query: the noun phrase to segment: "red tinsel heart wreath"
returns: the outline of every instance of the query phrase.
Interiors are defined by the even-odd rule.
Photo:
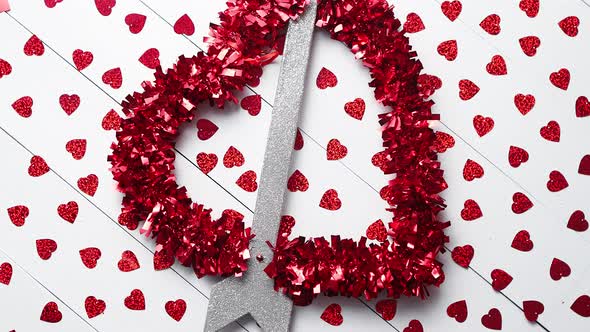
[[[274,258],[265,271],[275,281],[275,289],[290,294],[295,304],[307,305],[319,294],[374,298],[384,289],[390,297],[427,295],[426,285],[440,285],[444,279],[442,264],[435,259],[448,239],[442,230],[449,224],[439,222],[436,215],[446,207],[439,193],[447,188],[434,146],[435,135],[428,122],[439,118],[431,113],[433,102],[428,99],[438,87],[432,76],[420,75],[422,66],[386,0],[319,0],[317,26],[327,29],[333,38],[346,44],[370,71],[376,99],[392,110],[379,116],[384,148],[382,169],[384,173],[397,175],[380,191],[394,217],[389,223],[388,240],[369,244],[364,236],[357,242],[334,235],[330,241],[323,238],[306,239],[301,236],[289,241],[290,229],[288,224],[283,225],[274,248]],[[222,109],[226,101],[238,102],[232,91],[258,85],[263,66],[271,62],[282,52],[287,22],[301,14],[310,0],[232,0],[220,15],[221,24],[212,26],[205,40],[209,45],[207,53],[201,52],[191,58],[180,57],[177,63],[165,72],[158,66],[154,82],[143,82],[143,92],[129,95],[123,103],[123,111],[127,117],[122,123],[109,160],[120,191],[125,194],[120,222],[133,229],[143,220],[142,233],[152,234],[158,244],[155,261],[172,263],[175,256],[183,265],[192,266],[198,277],[209,275],[239,275],[248,268],[250,229],[245,228],[242,215],[232,210],[225,210],[219,219],[212,219],[210,210],[190,200],[184,187],[179,187],[173,174],[175,154],[173,149],[181,124],[193,120],[196,106],[205,101]]]

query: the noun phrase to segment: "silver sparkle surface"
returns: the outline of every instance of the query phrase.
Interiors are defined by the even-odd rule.
[[[271,121],[253,221],[252,231],[256,235],[251,244],[251,257],[248,271],[240,278],[230,277],[214,285],[211,293],[204,331],[209,332],[217,331],[243,316],[249,313],[265,332],[288,332],[292,310],[292,301],[284,294],[274,291],[274,281],[263,272],[273,254],[266,242],[275,243],[277,238],[296,131],[301,107],[308,62],[316,15],[317,0],[313,0],[299,20],[289,24],[286,40],[284,54]],[[260,262],[253,258],[260,254],[264,259]]]

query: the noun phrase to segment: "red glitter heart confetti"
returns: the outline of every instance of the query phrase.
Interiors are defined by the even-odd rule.
[[[47,173],[50,169],[49,167],[43,158],[39,156],[33,156],[30,161],[30,164],[28,168],[28,174],[33,177],[38,177],[43,175]]]
[[[317,78],[316,79],[316,84],[319,89],[325,89],[329,87],[334,87],[338,84],[338,80],[335,74],[331,71],[324,67],[323,67],[318,74]]]
[[[89,247],[84,249],[79,250],[79,254],[82,262],[87,268],[92,269],[96,267],[98,261],[101,257],[101,250],[95,247]]]
[[[196,124],[197,130],[197,137],[201,140],[205,141],[212,137],[217,131],[219,129],[214,123],[207,119],[199,119]]]
[[[506,63],[504,59],[501,55],[494,55],[491,60],[486,66],[486,70],[489,74],[497,76],[506,75],[507,73],[507,68]]]
[[[13,274],[13,269],[11,264],[7,262],[3,262],[5,263],[0,264],[0,283],[4,284],[5,285],[9,285]]]
[[[25,43],[24,48],[24,53],[28,56],[39,56],[43,55],[45,50],[43,42],[35,35],[32,35],[29,40]]]
[[[514,146],[510,146],[508,156],[508,160],[510,165],[515,168],[519,167],[521,164],[527,162],[529,158],[529,155],[527,151],[519,147]]]
[[[294,144],[294,150],[298,150],[297,151],[302,149],[304,145],[304,141],[303,137],[299,128],[297,128],[296,136]]]
[[[243,98],[240,104],[243,109],[247,111],[250,115],[255,116],[259,114],[261,110],[262,99],[260,95],[250,95],[252,96],[247,96]]]
[[[54,240],[50,239],[38,239],[40,240],[36,240],[36,246],[37,252],[40,258],[44,260],[47,260],[51,258],[53,252],[54,253],[57,249],[57,244]]]
[[[96,317],[104,313],[104,312],[106,308],[106,303],[102,300],[96,298],[96,297],[92,296],[88,296],[85,300],[85,308],[87,315],[89,319]]]
[[[71,95],[68,94],[64,94],[59,97],[59,102],[61,107],[65,112],[68,116],[75,112],[79,106],[80,104],[80,98],[79,96],[75,94]]]
[[[83,158],[86,152],[87,144],[87,143],[86,139],[73,139],[67,142],[65,147],[66,151],[70,153],[75,160],[79,160]]]
[[[469,199],[464,202],[464,207],[461,212],[461,217],[466,221],[472,221],[477,219],[483,216],[483,214],[477,202],[471,199]]]
[[[289,191],[294,192],[299,191],[303,192],[307,191],[309,187],[309,183],[308,180],[303,173],[302,174],[299,170],[295,170],[293,174],[289,177],[287,184],[287,187]]]
[[[343,158],[347,155],[348,151],[347,147],[341,144],[339,140],[337,139],[331,139],[328,144],[327,147],[326,152],[327,156],[327,160],[339,160]]]
[[[12,107],[21,117],[26,118],[30,117],[32,114],[33,99],[29,96],[25,96],[18,99],[14,102],[12,103]]]
[[[457,322],[461,323],[465,321],[467,319],[468,313],[467,305],[465,300],[461,300],[451,304],[448,306],[446,311],[448,316],[455,319]]]
[[[531,251],[533,249],[534,245],[531,239],[530,240],[530,235],[528,231],[524,230],[520,230],[515,236],[512,242],[511,247],[517,250],[525,252]]]
[[[60,204],[57,209],[58,214],[61,218],[70,223],[74,223],[78,214],[79,210],[78,204],[74,201],[71,201],[65,204]]]
[[[585,117],[590,116],[590,102],[587,97],[583,96],[581,96],[577,98],[576,103],[576,117]]]
[[[78,188],[83,192],[90,196],[94,196],[98,187],[99,181],[97,176],[93,174],[91,174],[85,177],[81,177],[77,182]]]
[[[424,332],[423,327],[420,321],[415,319],[414,319],[410,321],[408,327],[404,328],[403,332]]]
[[[333,189],[328,189],[323,195],[320,201],[320,202],[319,206],[325,209],[333,211],[336,210],[340,209],[341,205],[341,200],[339,199],[337,191]]]
[[[185,301],[183,299],[179,299],[175,301],[168,301],[165,305],[165,310],[168,315],[176,321],[180,321],[184,315],[186,311],[187,306]]]
[[[570,308],[573,311],[579,315],[583,317],[590,317],[590,296],[586,295],[581,295],[573,302]]]
[[[160,64],[160,60],[159,59],[160,53],[158,49],[154,48],[150,48],[143,53],[138,60],[141,63],[148,68],[153,69],[157,68]]]
[[[204,174],[207,174],[215,168],[218,162],[218,158],[216,154],[212,153],[209,154],[202,152],[197,155],[197,156],[196,160],[197,164],[201,170]]]
[[[408,33],[414,33],[419,32],[425,29],[424,23],[423,22],[419,15],[415,13],[409,13],[406,18],[406,21],[403,26],[404,30]]]
[[[480,24],[480,27],[485,31],[491,35],[498,35],[501,31],[500,22],[501,24],[501,17],[496,14],[491,14],[482,20]]]
[[[536,322],[538,318],[538,316],[544,312],[544,306],[541,302],[534,300],[529,300],[527,301],[523,301],[523,309],[525,317],[528,321],[532,322]]]
[[[380,242],[386,241],[387,237],[387,230],[382,220],[380,219],[374,222],[367,228],[366,233],[367,238],[371,240],[376,240]]]
[[[532,18],[536,17],[539,11],[539,0],[521,0],[519,4],[519,8],[529,17]]]
[[[524,54],[530,57],[536,55],[538,47],[540,47],[541,43],[540,39],[536,36],[527,36],[519,39],[519,43]]]
[[[430,97],[434,92],[442,87],[442,80],[435,75],[421,74],[418,78],[417,82],[420,95],[424,98]]]
[[[0,58],[0,78],[1,78],[10,74],[11,74],[12,70],[12,65],[11,67],[10,63],[5,60]]]
[[[224,155],[223,160],[223,164],[226,168],[239,167],[240,167],[244,164],[245,160],[242,154],[238,149],[233,146],[230,146]]]
[[[326,308],[320,316],[322,320],[323,320],[329,324],[334,326],[338,326],[342,324],[343,322],[343,317],[341,313],[341,307],[339,304],[333,303],[326,307]]]
[[[529,94],[526,95],[522,94],[517,94],[514,98],[514,103],[516,107],[522,115],[525,115],[531,111],[535,105],[536,101],[534,96]]]
[[[121,117],[112,109],[103,117],[101,125],[104,130],[119,130],[121,127]]]
[[[174,27],[174,31],[178,34],[183,34],[189,36],[193,35],[195,31],[195,27],[193,22],[191,18],[186,14],[184,14],[175,22]]]
[[[29,216],[29,210],[27,206],[22,205],[19,205],[8,208],[7,210],[9,218],[14,225],[18,227],[20,227],[24,225],[27,217]]]
[[[460,14],[462,10],[462,4],[460,1],[456,0],[454,1],[444,1],[441,5],[441,9],[444,15],[452,22],[456,20]]]
[[[473,119],[473,125],[478,135],[481,137],[485,136],[487,134],[493,129],[494,125],[494,121],[493,119],[489,117],[485,117],[481,115],[476,115]]]
[[[568,69],[563,68],[558,71],[550,74],[550,82],[555,86],[563,90],[567,90],[569,86],[570,80],[570,73]]]
[[[78,71],[81,71],[89,66],[93,61],[93,55],[92,53],[88,51],[84,51],[80,49],[77,49],[73,52],[72,57],[74,64]]]
[[[135,289],[131,291],[130,295],[126,297],[124,301],[124,304],[128,309],[133,310],[145,310],[145,299],[144,295],[142,291],[138,289]]]
[[[61,2],[64,0],[44,0],[45,5],[49,8],[53,8],[57,5],[56,4]]]
[[[503,270],[499,269],[494,269],[491,273],[492,283],[493,290],[500,291],[504,289],[512,282],[513,278],[512,276]]]
[[[476,84],[471,81],[467,79],[464,79],[459,81],[459,96],[462,100],[466,101],[472,99],[480,90],[480,89]]]
[[[397,308],[397,301],[392,299],[383,299],[385,300],[380,300],[376,305],[376,311],[382,316],[384,320],[389,321],[393,319],[395,317]]]
[[[481,321],[482,325],[487,328],[489,329],[496,330],[501,330],[502,328],[502,318],[501,313],[497,308],[493,308],[489,310],[488,314],[482,316]]]
[[[589,223],[588,222],[585,218],[585,216],[584,212],[580,210],[575,210],[572,214],[569,219],[567,225],[567,227],[575,231],[580,232],[586,231],[589,227]]]
[[[161,250],[162,251],[158,251],[154,254],[153,261],[153,266],[155,271],[159,271],[167,269],[171,267],[174,263],[174,257],[165,253],[165,252]]]
[[[257,181],[256,183],[257,177],[257,176],[256,172],[252,170],[249,170],[245,172],[237,179],[236,183],[239,187],[248,192],[254,192],[257,190],[258,186]]]
[[[114,89],[119,89],[122,85],[122,81],[123,81],[121,69],[118,67],[106,71],[103,75],[102,78],[103,83],[104,83],[110,86]]]
[[[381,151],[374,154],[371,159],[371,162],[375,167],[382,168],[385,166],[387,156],[387,152],[385,151]]]
[[[520,192],[517,192],[513,194],[512,199],[513,202],[511,208],[513,212],[517,214],[521,214],[527,211],[534,206],[533,205],[533,204],[528,197],[524,194]]]
[[[434,151],[438,153],[443,153],[447,150],[455,146],[455,139],[451,135],[444,132],[439,131],[435,133],[436,138],[434,143],[433,146]]]
[[[94,0],[95,2],[96,7],[99,13],[104,16],[109,16],[111,13],[113,8],[116,4],[116,0]]]
[[[130,272],[136,270],[140,268],[140,265],[138,260],[136,256],[132,251],[128,250],[127,250],[122,253],[121,258],[118,262],[117,266],[120,271],[125,272]]]
[[[147,19],[145,15],[135,13],[131,13],[131,14],[126,15],[125,20],[124,20],[126,25],[128,26],[129,30],[132,34],[136,34],[140,33],[143,29],[145,25]]]
[[[296,221],[295,221],[294,217],[293,217],[289,215],[285,215],[281,217],[280,225],[278,235],[279,233],[279,240],[283,241],[287,241],[292,231],[292,229],[295,225]]]
[[[360,120],[363,118],[365,110],[366,107],[365,102],[362,98],[357,98],[351,102],[347,102],[344,107],[345,112],[350,116],[355,119]]]
[[[130,230],[134,230],[138,228],[139,220],[133,217],[132,213],[128,213],[122,212],[118,217],[118,223],[126,227]]]
[[[559,124],[555,121],[551,120],[553,121],[549,121],[547,125],[542,127],[540,130],[540,135],[545,139],[549,141],[555,142],[559,142],[560,140],[560,128]]]
[[[579,18],[575,16],[569,16],[560,21],[558,24],[561,29],[567,36],[571,37],[575,37],[578,33],[578,29],[580,22]]]
[[[590,155],[584,155],[580,161],[578,169],[578,173],[582,175],[590,175]]]
[[[484,174],[484,170],[482,166],[476,162],[470,159],[467,159],[463,169],[463,176],[466,181],[472,181],[477,178],[482,178]]]
[[[553,171],[549,173],[549,179],[547,183],[547,187],[549,191],[554,192],[558,192],[568,187],[569,185],[563,174],[556,170]]]
[[[571,269],[569,265],[565,262],[557,258],[553,258],[550,268],[550,276],[552,280],[557,281],[564,277],[568,277],[571,273]]]
[[[457,41],[455,40],[450,40],[442,42],[437,46],[437,52],[447,60],[452,61],[456,59],[458,54]]]
[[[474,248],[468,244],[463,246],[457,246],[452,250],[451,255],[452,258],[455,263],[464,268],[468,268],[474,256]]]
[[[48,302],[44,307],[41,314],[40,319],[41,320],[50,323],[57,323],[61,321],[62,319],[62,314],[59,309],[57,304],[54,302]]]

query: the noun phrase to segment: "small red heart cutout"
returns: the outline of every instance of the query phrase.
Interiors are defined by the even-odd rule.
[[[79,250],[79,254],[81,258],[82,262],[87,268],[92,269],[96,267],[98,259],[100,259],[101,255],[101,253],[100,249],[93,247],[83,249]]]
[[[133,34],[137,34],[142,31],[146,22],[146,16],[141,14],[133,13],[132,14],[128,14],[125,18],[125,24],[129,26],[129,31]]]
[[[579,117],[585,117],[590,116],[590,103],[587,97],[583,96],[581,96],[577,98],[576,103],[576,116]]]
[[[328,144],[327,147],[326,152],[327,156],[327,160],[339,160],[343,158],[347,155],[348,151],[347,147],[341,144],[339,140],[337,139],[331,139]]]
[[[130,295],[126,297],[124,301],[124,304],[128,309],[133,310],[145,310],[145,299],[144,295],[142,291],[138,289],[134,289],[130,294]]]
[[[236,148],[232,146],[230,146],[224,155],[223,160],[223,165],[227,168],[237,167],[241,167],[244,163],[245,161],[244,157],[240,151]]]
[[[540,130],[540,135],[545,139],[549,141],[555,142],[559,142],[560,140],[560,128],[559,124],[555,121],[549,121],[547,125],[542,127]]]
[[[525,317],[528,321],[533,322],[537,321],[539,315],[543,313],[544,311],[544,306],[541,302],[533,300],[529,300],[527,301],[523,301],[523,309]]]
[[[72,139],[66,143],[66,151],[70,153],[75,160],[79,160],[83,158],[86,152],[87,144],[87,143],[86,139]]]
[[[9,218],[14,225],[18,227],[20,227],[24,225],[27,217],[29,216],[29,210],[27,206],[22,205],[19,205],[8,208],[7,210]]]
[[[320,202],[319,206],[325,209],[332,211],[340,209],[341,205],[342,204],[340,199],[339,199],[337,191],[333,189],[328,189],[323,195],[320,201]]]
[[[294,144],[294,150],[298,150],[297,151],[302,149],[304,145],[304,141],[303,137],[299,128],[297,128],[296,136]]]
[[[345,112],[350,116],[355,119],[358,120],[362,120],[365,110],[366,107],[365,102],[362,98],[357,98],[351,102],[347,102],[344,107]]]
[[[237,179],[236,183],[239,187],[248,192],[254,192],[258,189],[258,185],[256,181],[257,179],[257,175],[253,170],[249,170],[245,172]]]
[[[320,317],[323,320],[329,324],[334,326],[338,326],[342,324],[343,322],[343,317],[341,313],[341,307],[339,304],[333,303],[328,306],[323,312]]]
[[[128,250],[127,250],[122,253],[121,258],[119,261],[117,265],[120,271],[125,272],[130,272],[136,270],[140,268],[140,265],[136,256],[132,251]]]
[[[75,201],[71,201],[65,204],[60,204],[57,209],[58,214],[61,218],[70,223],[74,223],[78,214],[79,209],[78,205]]]
[[[441,9],[444,15],[451,21],[455,21],[458,17],[460,14],[462,10],[462,4],[460,1],[456,0],[454,1],[444,1],[441,5]]]
[[[483,214],[477,202],[471,199],[469,199],[464,202],[464,207],[461,212],[461,217],[466,221],[472,221],[477,219],[483,216]]]
[[[515,236],[513,240],[511,245],[514,249],[525,252],[531,251],[533,249],[534,245],[531,239],[530,240],[530,235],[528,231],[524,230],[520,230]]]
[[[447,308],[447,315],[452,318],[454,318],[457,322],[461,323],[465,321],[467,318],[468,314],[468,310],[467,305],[465,300],[461,300],[450,304]]]
[[[547,187],[549,191],[554,192],[558,192],[568,187],[569,185],[563,174],[556,170],[553,170],[549,175],[549,179],[547,183]]]
[[[578,169],[578,173],[584,175],[590,175],[590,155],[585,155],[580,161]]]
[[[48,8],[53,8],[57,5],[56,4],[61,2],[64,0],[44,0],[45,4]]]
[[[59,97],[59,102],[61,107],[65,112],[68,116],[75,112],[78,108],[80,104],[80,98],[79,96],[75,94],[71,95],[67,94],[64,94]]]
[[[57,249],[57,244],[54,240],[50,239],[38,239],[40,240],[36,240],[36,246],[37,252],[40,258],[44,260],[47,260],[51,258],[53,251],[54,253]]]
[[[438,153],[443,153],[447,150],[453,147],[454,147],[455,143],[454,137],[444,132],[439,131],[435,133],[435,140],[433,146],[433,150]]]
[[[335,74],[329,70],[324,67],[323,67],[318,74],[317,78],[316,79],[316,84],[319,89],[325,89],[329,87],[334,87],[338,84],[338,80]]]
[[[9,62],[5,61],[7,60],[0,59],[0,79],[1,77],[9,75],[12,71],[12,67]]]
[[[119,130],[121,127],[121,119],[119,115],[113,110],[112,109],[103,117],[101,125],[104,130]]]
[[[371,240],[376,240],[380,242],[386,241],[387,237],[387,230],[382,220],[380,219],[373,223],[367,228],[366,233],[367,238]]]
[[[569,86],[570,80],[570,73],[568,69],[563,68],[555,72],[551,73],[550,76],[550,82],[555,86],[563,90],[567,90]]]
[[[539,5],[539,0],[521,0],[519,4],[519,8],[529,17],[532,18],[536,17],[539,11],[540,3]]]
[[[395,300],[391,299],[386,299],[384,300],[380,300],[376,305],[376,311],[382,316],[384,320],[388,321],[393,319],[395,317],[397,308],[397,303]]]
[[[570,37],[575,37],[579,33],[578,29],[580,22],[579,18],[575,16],[570,16],[565,18],[558,23],[559,26],[566,35]]]
[[[486,70],[489,74],[497,76],[506,75],[507,73],[507,68],[506,63],[504,59],[501,55],[494,55],[491,60],[486,66]]]
[[[102,78],[103,83],[104,83],[110,86],[114,89],[119,89],[122,85],[123,78],[122,75],[121,69],[118,67],[106,71],[103,75]]]
[[[47,173],[50,169],[49,167],[43,158],[39,156],[33,156],[30,161],[30,164],[28,168],[28,174],[33,177],[38,177],[43,175]]]
[[[499,310],[495,308],[493,308],[489,310],[488,314],[482,316],[481,321],[482,325],[487,328],[489,329],[496,330],[501,330],[502,328],[502,318],[501,314]]]
[[[474,248],[468,244],[463,246],[457,246],[452,250],[451,255],[452,258],[455,263],[464,268],[468,268],[474,256]]]
[[[30,39],[25,43],[24,48],[24,53],[28,56],[39,56],[43,55],[45,50],[43,42],[35,35],[34,35],[30,37]]]
[[[88,175],[88,176],[78,179],[77,184],[79,189],[83,192],[90,196],[94,196],[96,192],[98,187],[99,181],[97,176],[93,174]]]
[[[457,58],[458,50],[457,45],[457,41],[455,40],[449,40],[443,42],[439,44],[437,48],[437,52],[442,56],[444,56],[446,60],[451,61],[455,60]]]
[[[26,118],[30,117],[32,115],[33,99],[29,96],[25,96],[18,99],[14,102],[12,103],[12,107],[21,117]]]
[[[186,311],[187,306],[185,301],[183,299],[179,299],[175,301],[168,301],[165,305],[165,309],[167,314],[176,321],[180,321],[184,315]]]
[[[465,101],[472,99],[480,90],[480,89],[476,84],[471,81],[467,79],[464,79],[459,81],[459,98]]]
[[[116,4],[116,0],[93,0],[95,1],[95,5],[99,13],[104,16],[109,16],[111,13],[113,8]]]
[[[93,55],[91,52],[87,51],[83,51],[79,49],[77,49],[73,52],[72,56],[74,64],[78,71],[81,71],[89,66],[93,61]]]
[[[415,319],[414,319],[410,321],[408,327],[404,328],[403,332],[424,332],[423,327],[420,321]]]
[[[492,283],[493,290],[500,291],[504,289],[512,282],[513,278],[512,276],[503,270],[499,269],[494,269],[491,273]]]
[[[406,21],[403,26],[404,30],[408,33],[415,33],[424,30],[425,28],[424,24],[422,20],[417,13],[409,13],[406,18]]]
[[[519,43],[525,55],[531,57],[535,55],[536,55],[538,47],[540,47],[541,43],[540,39],[536,36],[528,36],[519,39]]]
[[[584,212],[580,210],[578,210],[573,212],[568,221],[567,226],[569,228],[575,231],[580,232],[586,231],[589,227],[589,223],[588,222],[585,218]]]
[[[501,24],[501,17],[496,14],[491,14],[482,20],[480,24],[480,27],[485,31],[491,35],[498,35],[501,31],[500,22]]]
[[[555,257],[552,261],[550,268],[550,276],[552,280],[557,281],[564,277],[568,277],[571,273],[571,269],[569,265],[565,262]]]
[[[90,296],[85,299],[85,308],[87,315],[89,319],[93,318],[101,314],[103,314],[106,308],[106,303],[102,300],[98,299],[93,296]]]
[[[513,212],[517,214],[521,214],[527,211],[534,206],[533,205],[533,204],[528,197],[524,194],[520,192],[516,192],[512,197],[513,202],[511,208]]]
[[[165,254],[167,253],[163,250],[159,250],[161,251],[156,251],[153,258],[153,266],[155,271],[159,271],[167,269],[173,265],[174,263],[174,257],[171,255]]]
[[[481,137],[485,136],[487,134],[493,129],[494,125],[494,121],[493,119],[489,117],[485,117],[481,115],[476,115],[473,119],[473,125],[478,135]]]
[[[155,48],[150,48],[143,53],[138,60],[141,63],[148,68],[153,69],[157,68],[160,64],[159,56],[160,56],[159,50]]]
[[[174,27],[174,31],[178,34],[183,34],[189,36],[195,33],[195,27],[193,22],[190,17],[186,14],[184,14],[175,22]]]
[[[218,162],[218,158],[216,154],[212,153],[209,154],[202,152],[197,155],[197,156],[196,160],[197,164],[201,170],[204,174],[207,174],[215,168]]]
[[[442,87],[442,80],[435,75],[421,74],[418,78],[417,82],[420,95],[426,99],[431,96],[434,92]]]
[[[309,187],[309,183],[308,180],[303,173],[302,174],[299,170],[295,170],[293,174],[289,177],[287,185],[288,190],[292,192],[300,191],[303,192],[307,191]]]
[[[13,269],[11,264],[7,262],[5,262],[0,265],[0,283],[1,283],[5,285],[9,285],[13,274]]]
[[[527,151],[519,147],[514,146],[510,146],[509,150],[508,159],[510,165],[515,168],[519,167],[521,164],[527,162],[529,158],[529,155]]]
[[[261,104],[262,99],[260,95],[251,95],[243,98],[240,104],[243,109],[247,111],[251,116],[255,116],[259,114],[261,110]]]
[[[534,96],[529,94],[525,95],[521,94],[517,94],[514,98],[514,103],[517,108],[522,115],[525,115],[531,111],[535,105],[536,101]]]
[[[571,310],[583,317],[590,317],[590,296],[586,295],[581,295],[581,296],[577,298],[571,306]]]
[[[214,123],[207,119],[199,119],[197,122],[196,126],[198,131],[197,130],[197,135],[199,139],[204,141],[209,139],[210,138],[216,133],[219,128]]]
[[[40,319],[41,320],[50,323],[57,323],[61,321],[62,319],[62,314],[59,309],[57,304],[54,302],[48,302],[44,307],[41,314]]]

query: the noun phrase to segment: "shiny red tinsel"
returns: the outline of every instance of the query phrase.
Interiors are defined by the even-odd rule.
[[[333,38],[347,44],[356,56],[370,69],[377,99],[392,110],[380,116],[386,157],[382,168],[385,173],[397,175],[382,191],[391,207],[394,216],[389,224],[390,239],[378,244],[367,244],[364,237],[358,242],[333,236],[330,242],[322,238],[306,240],[302,237],[289,241],[285,231],[278,239],[273,260],[265,270],[275,281],[275,288],[290,295],[296,304],[309,304],[317,294],[374,297],[384,289],[391,298],[406,295],[425,296],[425,285],[439,285],[445,278],[436,256],[447,239],[442,230],[448,225],[438,221],[436,215],[445,207],[438,193],[446,188],[433,146],[435,137],[427,122],[438,118],[431,113],[432,102],[427,99],[435,90],[420,73],[422,67],[385,0],[320,0],[317,25],[329,29]],[[180,57],[176,65],[165,72],[156,68],[155,81],[143,83],[144,92],[128,96],[123,105],[127,119],[123,120],[110,158],[114,177],[124,195],[122,212],[119,221],[134,229],[140,221],[145,221],[141,231],[156,237],[159,259],[169,259],[176,257],[183,264],[193,266],[197,276],[241,274],[247,269],[248,247],[251,236],[239,213],[227,209],[219,220],[213,220],[208,209],[191,201],[184,187],[178,187],[173,173],[174,145],[180,125],[193,119],[196,106],[205,100],[221,108],[226,101],[237,101],[232,91],[240,90],[247,84],[254,86],[259,83],[263,65],[272,61],[281,51],[286,23],[301,14],[308,0],[235,0],[228,2],[228,9],[220,13],[221,25],[212,25],[209,37],[204,38],[209,44],[208,54],[200,53],[191,58]]]

